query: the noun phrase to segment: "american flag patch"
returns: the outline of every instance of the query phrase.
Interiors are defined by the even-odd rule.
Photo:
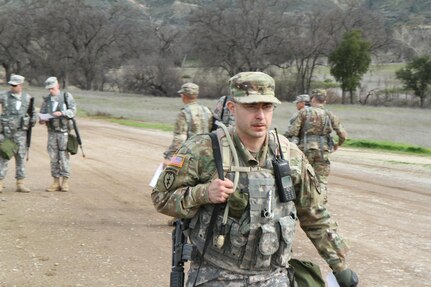
[[[173,156],[170,161],[169,166],[175,166],[181,168],[184,162],[185,158],[186,157],[180,156]]]

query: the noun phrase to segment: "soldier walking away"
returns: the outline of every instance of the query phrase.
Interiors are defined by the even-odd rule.
[[[2,144],[2,156],[0,156],[0,192],[2,192],[4,185],[3,181],[7,172],[9,159],[14,157],[16,165],[16,191],[27,193],[32,191],[24,185],[25,173],[25,157],[27,150],[27,130],[35,125],[36,117],[32,97],[23,91],[24,77],[20,75],[12,75],[9,80],[10,90],[0,95],[1,114],[0,117],[0,141]]]
[[[67,148],[68,135],[73,128],[73,124],[71,120],[76,114],[76,104],[74,98],[69,92],[61,91],[56,77],[49,77],[45,82],[45,88],[49,90],[49,94],[43,97],[43,101],[40,110],[40,118],[39,123],[47,125],[48,135],[48,141],[47,148],[50,159],[51,174],[53,178],[53,184],[45,190],[49,192],[60,191],[66,192],[69,191],[70,165],[69,155]]]
[[[158,212],[183,219],[189,228],[184,230],[197,252],[191,252],[187,286],[236,286],[293,287],[295,283],[291,275],[289,263],[297,220],[320,254],[331,267],[341,287],[355,287],[358,283],[357,274],[347,267],[346,260],[347,246],[336,230],[337,226],[323,203],[323,198],[319,191],[319,184],[311,167],[301,151],[284,137],[270,130],[275,105],[280,104],[274,93],[275,85],[273,78],[263,72],[242,72],[229,79],[232,98],[227,104],[230,111],[235,118],[235,126],[227,128],[222,125],[216,132],[192,137],[181,146],[161,175],[151,194],[152,200]]]
[[[191,137],[197,134],[207,133],[212,129],[213,121],[213,115],[210,109],[206,106],[199,104],[197,100],[199,95],[199,86],[193,83],[189,82],[182,85],[180,90],[177,92],[181,97],[184,106],[180,111],[177,116],[174,128],[172,143],[164,153],[163,155],[164,159],[164,166],[170,164],[173,155],[184,142]],[[168,220],[168,225],[173,225],[175,218]]]
[[[290,119],[288,128],[290,127],[297,117],[299,112],[300,111],[304,109],[310,110],[310,96],[307,94],[302,94],[297,96],[295,101],[292,102],[296,105],[297,112],[294,113]],[[286,137],[292,142],[296,144],[299,144],[299,138],[297,137],[288,137],[286,132]]]
[[[330,167],[329,154],[337,149],[343,144],[347,137],[347,133],[340,122],[339,118],[331,112],[326,110],[324,106],[327,97],[326,90],[320,89],[316,89],[312,91],[311,108],[299,111],[298,115],[288,128],[285,134],[288,138],[299,138],[299,148],[303,151],[311,165],[312,165],[321,184],[321,189],[327,201],[327,188],[328,178],[330,171]],[[331,134],[334,130],[338,136],[338,143],[334,144]]]
[[[227,107],[227,103],[230,99],[231,101],[231,97],[232,96],[229,95],[225,96],[221,96],[218,100],[213,111],[214,119],[221,122],[225,125],[228,126],[232,126],[236,123],[234,118],[229,111]],[[213,126],[213,129],[218,127],[217,126]]]

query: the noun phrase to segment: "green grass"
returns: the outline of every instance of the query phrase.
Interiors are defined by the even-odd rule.
[[[413,154],[417,154],[431,156],[431,149],[423,147],[407,145],[407,144],[394,143],[386,141],[376,141],[356,139],[347,139],[343,146],[359,148],[375,149],[379,150],[392,151],[407,153]]]
[[[106,119],[111,122],[116,123],[127,126],[141,128],[148,129],[152,129],[164,131],[173,131],[173,127],[174,126],[161,123],[149,122],[145,122],[126,119],[114,118],[100,117],[96,117],[98,118],[102,118]]]

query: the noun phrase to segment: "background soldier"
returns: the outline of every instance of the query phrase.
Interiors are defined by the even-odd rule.
[[[197,134],[208,133],[213,128],[213,115],[210,109],[206,106],[199,104],[197,100],[199,93],[199,86],[190,82],[182,85],[180,90],[178,92],[180,95],[185,106],[179,112],[175,123],[173,140],[171,144],[164,153],[164,166],[166,166],[170,163],[172,156],[184,142],[192,136]],[[168,225],[173,225],[175,218],[168,220]]]
[[[48,131],[48,144],[47,148],[50,159],[51,173],[53,180],[52,185],[45,190],[49,192],[60,191],[66,192],[69,191],[69,185],[68,180],[70,177],[70,169],[69,154],[67,151],[67,146],[68,134],[71,130],[73,128],[70,119],[76,115],[76,104],[73,97],[70,93],[61,91],[56,77],[49,77],[45,82],[45,88],[49,90],[49,95],[43,97],[43,102],[40,109],[40,114],[45,115],[49,115],[50,119],[44,118],[45,119],[40,118],[39,123],[42,124],[46,124]],[[60,184],[60,178],[62,178],[62,182]]]
[[[180,95],[185,106],[179,112],[175,123],[173,140],[171,144],[164,153],[165,165],[169,163],[172,156],[177,150],[187,139],[196,134],[207,133],[212,129],[213,117],[211,110],[207,107],[198,103],[197,100],[199,93],[199,86],[193,83],[184,83],[178,93]]]
[[[329,111],[325,110],[324,103],[325,105],[327,95],[325,90],[320,89],[312,90],[311,108],[301,110],[296,118],[289,127],[285,135],[288,137],[295,137],[299,138],[299,147],[305,154],[309,162],[313,167],[321,185],[322,192],[327,196],[327,185],[330,168],[329,153],[336,150],[346,140],[347,134],[340,122],[339,118]],[[331,135],[333,129],[338,136],[338,144],[334,144]]]
[[[227,95],[228,96],[224,96],[220,97],[216,104],[214,109],[213,112],[215,120],[221,121],[224,125],[228,126],[232,126],[236,123],[234,118],[229,111],[227,107],[227,103],[230,99],[231,101],[231,96]]]
[[[230,88],[233,99],[227,103],[230,111],[235,118],[236,124],[228,129],[221,128],[217,129],[217,137],[223,157],[216,163],[209,134],[196,136],[189,140],[179,149],[161,175],[151,195],[154,205],[159,212],[172,216],[190,219],[188,232],[191,243],[195,245],[198,252],[192,256],[187,286],[268,286],[275,287],[295,286],[288,276],[288,262],[291,257],[291,250],[297,218],[300,220],[301,226],[322,256],[333,270],[338,281],[342,287],[357,286],[357,276],[352,270],[347,268],[345,260],[347,249],[343,239],[336,233],[336,223],[331,220],[330,215],[323,204],[323,199],[318,190],[319,184],[311,167],[300,150],[284,137],[280,135],[280,145],[274,132],[270,131],[275,104],[281,104],[274,94],[274,80],[266,74],[259,72],[242,72],[230,79]],[[273,161],[276,157],[278,169],[280,161],[286,166],[287,159],[291,167],[281,172],[282,179],[276,175]],[[217,164],[224,166],[224,172],[228,172],[225,178],[217,178]],[[281,152],[286,159],[281,159]]]
[[[11,87],[10,90],[0,95],[1,114],[0,119],[0,141],[2,142],[7,138],[17,145],[17,149],[14,154],[16,166],[16,177],[17,192],[30,192],[31,190],[24,185],[25,171],[25,163],[24,159],[26,154],[27,149],[26,145],[27,139],[27,131],[30,126],[34,126],[36,121],[36,114],[34,109],[34,105],[30,105],[31,96],[23,91],[24,76],[19,75],[12,75],[8,83]],[[7,172],[9,159],[0,157],[0,193],[3,189],[3,180],[5,177]]]
[[[303,94],[297,96],[295,101],[293,102],[296,106],[297,110],[292,116],[289,121],[289,125],[288,128],[290,127],[295,120],[298,115],[299,111],[300,111],[303,109],[308,109],[310,106],[310,98],[308,94]],[[296,143],[294,144],[299,144],[299,138],[297,137],[291,137],[287,135],[289,133],[287,132],[286,131],[286,136],[290,141]]]

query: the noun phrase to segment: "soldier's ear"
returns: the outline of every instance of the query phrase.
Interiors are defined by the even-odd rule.
[[[226,104],[226,105],[229,110],[231,114],[235,115],[236,109],[236,104],[234,102],[230,101],[229,100]]]

